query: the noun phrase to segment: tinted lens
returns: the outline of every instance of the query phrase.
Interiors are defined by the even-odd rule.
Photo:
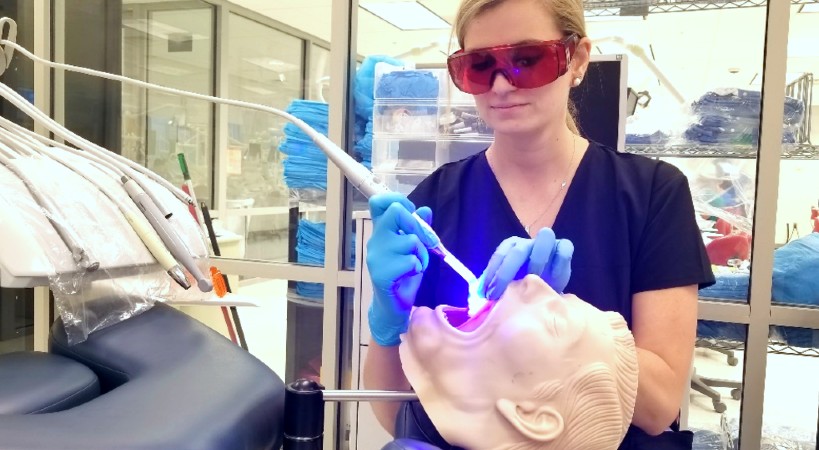
[[[563,42],[542,42],[544,43],[497,47],[453,54],[448,60],[448,68],[454,84],[462,91],[472,94],[482,94],[490,90],[495,76],[499,73],[505,76],[510,83],[519,88],[529,89],[543,86],[552,82],[564,73],[566,65],[565,48]]]
[[[559,74],[560,62],[557,56],[558,45],[528,45],[510,49],[508,64],[512,77],[512,84],[519,88],[529,89],[543,86],[552,82],[558,78]]]

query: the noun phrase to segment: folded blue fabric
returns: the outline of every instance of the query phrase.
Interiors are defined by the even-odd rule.
[[[626,134],[625,140],[626,144],[638,145],[659,144],[663,144],[667,142],[669,137],[667,134],[661,131],[656,131],[650,134],[642,133],[634,133]]]
[[[719,92],[709,91],[692,104],[694,111],[700,114],[709,114],[733,117],[759,118],[761,107],[761,92],[741,89],[729,89]],[[802,120],[805,106],[800,100],[786,96],[784,104],[784,124],[797,124]]]
[[[745,343],[747,336],[747,326],[743,324],[732,323],[703,320],[697,322],[697,336],[701,338],[710,338],[730,340]]]
[[[385,55],[372,55],[366,57],[357,71],[354,81],[353,95],[354,103],[354,110],[357,117],[366,120],[372,120],[374,97],[374,89],[375,67],[377,63],[384,62],[399,67],[406,65],[402,61]]]
[[[325,240],[326,224],[322,222],[314,222],[302,219],[298,224],[296,250],[298,263],[323,266],[325,258]],[[301,296],[310,299],[323,299],[323,283],[301,282],[296,282],[296,292]]]
[[[743,118],[733,123],[730,118],[719,118],[710,114],[698,122],[691,125],[687,128],[683,134],[688,141],[709,144],[727,144],[750,145],[757,145],[759,140],[759,122],[750,123],[748,118]],[[794,143],[796,139],[795,135],[791,129],[783,128],[782,143]]]
[[[327,156],[313,142],[311,138],[297,126],[291,123],[287,123],[284,128],[285,137],[278,150],[287,156],[283,163],[285,184],[291,189],[311,189],[326,190]],[[320,133],[326,135],[328,130],[328,116],[329,108],[327,103],[315,101],[296,99],[287,107],[287,112],[295,116]]]
[[[783,303],[810,305],[819,305],[819,233],[813,232],[801,238],[794,240],[775,250],[774,255],[774,260],[772,296],[772,301]]]
[[[437,99],[439,92],[439,80],[430,70],[398,70],[387,73],[382,76],[376,89],[375,98],[384,99]]]
[[[749,272],[739,272],[735,273],[719,273],[715,274],[716,284],[699,290],[699,296],[703,298],[712,298],[730,300],[747,301],[749,289]]]
[[[325,262],[325,251],[326,223],[299,219],[296,241],[297,262],[303,264],[323,266]],[[303,297],[316,299],[323,298],[323,283],[296,282],[296,292]],[[352,248],[355,249],[355,234],[352,240]],[[355,265],[355,255],[353,252],[352,259],[352,264]]]

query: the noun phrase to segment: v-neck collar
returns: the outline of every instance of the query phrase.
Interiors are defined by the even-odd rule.
[[[519,220],[494,173],[489,165],[485,149],[480,155],[478,162],[489,182],[495,198],[493,200],[499,205],[502,210],[503,216],[508,220],[508,224],[511,228],[516,230],[516,234],[522,237],[530,238],[530,235],[526,232],[525,227]],[[585,175],[588,155],[594,146],[590,140],[589,143],[579,162],[571,183],[569,185],[551,228],[554,230],[562,226],[562,221],[564,205],[572,202],[573,192],[577,190],[575,187],[577,180],[582,180]]]

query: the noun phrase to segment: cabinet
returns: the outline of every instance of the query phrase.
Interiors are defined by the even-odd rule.
[[[444,68],[422,69],[397,68],[388,64],[380,63],[376,65],[373,122],[372,171],[393,191],[407,194],[430,173],[444,164],[470,156],[488,147],[492,138],[492,131],[478,115],[472,97],[457,90],[449,80],[448,74]]]

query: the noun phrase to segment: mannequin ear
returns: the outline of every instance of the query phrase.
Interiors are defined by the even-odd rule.
[[[542,442],[546,442],[554,440],[563,432],[564,426],[564,421],[562,415],[553,407],[543,404],[539,405],[529,402],[519,405],[507,399],[499,399],[495,405],[503,417],[519,432],[531,440]]]

